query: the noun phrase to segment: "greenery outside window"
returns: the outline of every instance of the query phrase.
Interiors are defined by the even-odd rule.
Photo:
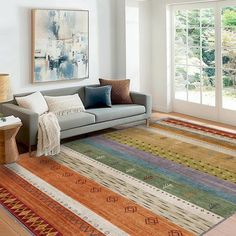
[[[220,10],[217,4],[206,4],[202,7],[189,7],[189,5],[174,8],[173,14],[174,20],[174,50],[174,60],[173,64],[174,72],[174,98],[180,100],[209,106],[214,107],[220,104],[216,102],[220,101],[222,108],[236,110],[236,6],[221,7]]]

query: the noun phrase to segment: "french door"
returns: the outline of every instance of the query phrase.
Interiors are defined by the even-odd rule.
[[[173,69],[173,105],[174,111],[231,124],[236,125],[236,1],[224,1],[220,2],[211,2],[200,4],[186,4],[173,6],[172,16],[173,20],[172,54],[173,62],[172,61]]]

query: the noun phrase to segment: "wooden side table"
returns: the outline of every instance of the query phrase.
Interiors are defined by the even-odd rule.
[[[15,138],[22,124],[21,122],[18,123],[1,127],[0,128],[0,164],[6,164],[10,163],[15,162],[18,160],[19,156],[19,154]]]

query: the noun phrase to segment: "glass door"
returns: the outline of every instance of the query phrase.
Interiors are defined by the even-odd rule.
[[[221,94],[221,106],[219,111],[220,115],[220,120],[224,122],[225,121],[231,123],[236,124],[236,4],[234,1],[234,5],[230,5],[228,1],[225,3],[221,3],[219,7],[220,11],[221,29],[221,71],[220,70],[222,80],[221,81],[222,85]]]
[[[196,116],[217,121],[230,123],[236,125],[236,7],[233,5],[226,6],[221,3],[205,3],[203,4],[187,4],[179,6],[175,6],[173,12],[173,35],[172,40],[173,50],[173,76],[174,80],[173,93],[173,103],[174,111]]]

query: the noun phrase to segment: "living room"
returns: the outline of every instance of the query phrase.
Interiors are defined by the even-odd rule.
[[[236,231],[236,43],[236,0],[230,0],[71,0],[8,0],[0,9],[0,146],[0,235],[152,235],[182,236],[189,235],[223,236],[234,235]]]

